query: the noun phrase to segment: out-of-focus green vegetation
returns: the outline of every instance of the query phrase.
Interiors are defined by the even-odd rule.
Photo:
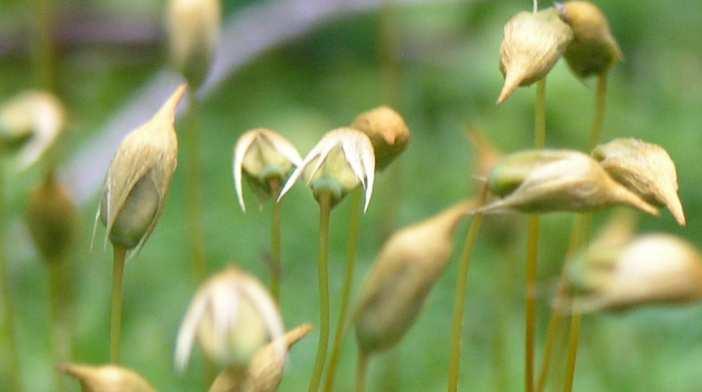
[[[203,139],[206,249],[211,273],[232,262],[268,281],[265,263],[270,212],[269,205],[242,213],[236,203],[231,175],[232,145],[247,128],[262,126],[279,130],[305,153],[325,131],[351,122],[357,113],[385,102],[387,88],[399,91],[396,105],[414,132],[410,147],[394,166],[379,176],[371,206],[362,223],[358,288],[389,230],[414,222],[476,192],[471,180],[473,155],[465,135],[467,125],[478,126],[506,152],[531,146],[533,89],[521,89],[505,106],[494,106],[502,81],[497,65],[503,23],[514,13],[531,7],[531,1],[461,2],[396,7],[389,16],[398,39],[399,84],[389,87],[383,77],[379,38],[380,12],[357,14],[322,25],[309,34],[265,53],[217,88],[204,104]],[[687,228],[679,228],[666,211],[659,219],[641,216],[641,232],[662,231],[680,234],[702,248],[702,194],[698,147],[702,145],[700,106],[702,102],[702,1],[665,2],[650,0],[597,1],[606,12],[627,59],[612,72],[604,140],[619,136],[637,137],[664,146],[677,164],[682,200],[689,221]],[[176,331],[195,287],[186,238],[183,170],[178,169],[161,223],[139,256],[128,262],[125,283],[123,364],[143,374],[161,391],[202,391],[202,360],[198,354],[185,374],[175,374],[172,358]],[[655,308],[622,314],[586,316],[574,389],[584,391],[701,391],[702,308],[688,307],[679,309]],[[461,379],[464,390],[521,390],[523,381],[524,234],[508,245],[481,234],[469,279]],[[82,147],[152,74],[164,64],[163,48],[151,46],[137,50],[91,47],[62,52],[58,64],[58,94],[69,110],[70,134],[63,148],[66,160]],[[445,389],[449,351],[449,335],[456,266],[453,262],[430,296],[424,312],[401,345],[371,364],[369,391],[439,391]],[[12,290],[17,304],[17,326],[25,386],[31,391],[50,391],[50,348],[48,338],[47,270],[26,242],[13,237],[5,239],[4,251],[9,255]],[[111,255],[99,247],[89,252],[90,230],[98,197],[82,207],[82,231],[72,261],[74,317],[73,360],[97,364],[107,362]],[[286,327],[318,321],[316,253],[318,209],[309,191],[299,183],[283,202],[283,311]],[[586,145],[594,107],[594,81],[578,81],[561,62],[548,77],[548,147],[582,148]],[[543,346],[550,297],[563,261],[572,215],[556,214],[543,218],[538,354]],[[34,84],[31,57],[22,51],[0,57],[0,101]],[[331,268],[333,321],[338,310],[349,208],[346,201],[333,210]],[[304,391],[311,373],[317,338],[315,332],[293,349],[281,391]],[[157,17],[161,1],[66,1],[66,12],[97,7],[117,18],[136,14]],[[0,34],[9,33],[32,19],[27,1],[0,0]],[[346,340],[337,385],[339,391],[352,390],[356,348],[352,333]],[[8,182],[14,217],[22,215],[27,187],[37,180],[38,172]],[[229,16],[258,2],[232,0],[227,8]],[[609,213],[595,214],[596,227]],[[527,220],[520,218],[517,230],[525,230]],[[247,192],[251,206],[257,201]]]

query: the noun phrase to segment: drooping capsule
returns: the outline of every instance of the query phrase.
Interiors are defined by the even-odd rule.
[[[411,136],[409,128],[400,114],[391,108],[386,106],[381,106],[361,114],[352,123],[351,127],[360,131],[368,136],[373,146],[376,164],[376,170],[382,170],[386,167],[399,155],[406,149],[409,143]]]
[[[563,21],[569,25],[573,32],[573,39],[566,49],[564,56],[570,68],[578,77],[582,78],[605,73],[613,66],[620,62],[624,57],[618,43],[612,34],[608,20],[604,14],[596,5],[589,1],[568,1],[564,3],[556,3],[555,7]]]
[[[633,138],[620,138],[596,147],[591,154],[614,179],[650,203],[660,206],[666,206],[680,225],[685,225],[686,221],[681,203],[678,194],[678,185],[676,167],[669,155],[662,147]]]
[[[155,389],[142,377],[132,370],[114,365],[95,366],[69,363],[59,365],[58,370],[75,378],[80,382],[83,392],[155,392]]]
[[[441,275],[453,251],[453,235],[459,222],[464,218],[475,205],[472,201],[465,201],[445,210],[423,221],[400,230],[390,237],[383,246],[377,259],[362,288],[354,319],[357,341],[361,350],[367,354],[389,349],[398,343],[415,322],[430,291]]]

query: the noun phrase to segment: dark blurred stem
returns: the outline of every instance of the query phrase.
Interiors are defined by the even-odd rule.
[[[54,365],[68,361],[69,351],[69,342],[68,327],[66,323],[66,318],[68,311],[66,307],[66,296],[67,290],[65,278],[65,260],[60,257],[58,257],[53,260],[48,260],[49,276],[49,292],[51,332],[51,336]],[[61,392],[65,389],[63,382],[64,377],[58,372],[54,371],[54,391]]]
[[[356,384],[356,392],[365,392],[367,383],[367,373],[369,361],[369,355],[363,351],[359,348],[357,363]]]
[[[546,338],[547,339],[545,344],[542,363],[537,384],[536,392],[541,392],[545,389],[547,382],[556,341],[556,338],[564,320],[563,316],[557,312],[553,312],[550,318],[547,329]]]
[[[53,0],[34,0],[35,4],[36,37],[35,42],[36,47],[35,51],[36,61],[35,68],[37,71],[37,83],[43,88],[49,91],[54,91],[54,51],[51,37],[54,23]]]
[[[538,215],[529,216],[528,229],[528,236],[526,270],[526,291],[525,322],[526,326],[525,335],[525,391],[530,392],[534,390],[534,354],[536,319],[536,284],[538,269],[538,253],[540,230],[540,221]],[[537,149],[541,149],[545,146],[546,126],[546,79],[544,78],[537,83],[537,93],[535,105],[535,117],[534,144]]]
[[[188,221],[188,229],[187,236],[190,242],[193,272],[197,282],[202,282],[205,278],[207,274],[207,269],[205,257],[203,225],[202,218],[201,168],[200,123],[200,103],[197,99],[194,94],[191,94],[191,103],[189,111],[189,127],[185,130],[186,138],[187,161],[186,168],[186,205]]]
[[[309,387],[309,392],[316,392],[318,391],[324,367],[328,346],[330,323],[330,306],[328,276],[329,236],[330,226],[331,196],[328,192],[324,192],[319,196],[320,214],[320,230],[319,253],[320,324],[320,334],[315,362],[314,370]]]
[[[274,198],[273,203],[271,230],[271,262],[270,266],[271,274],[271,285],[270,290],[273,298],[277,304],[281,305],[280,292],[282,266],[281,257],[281,202],[276,202]],[[278,180],[271,180],[269,186],[271,190],[271,194],[277,197],[280,187]]]
[[[477,242],[477,238],[483,217],[482,214],[476,214],[467,233],[459,265],[458,278],[455,290],[451,342],[451,351],[450,362],[448,372],[448,391],[453,392],[458,390],[461,357],[462,335],[467,285],[472,253]],[[487,192],[487,188],[483,185],[479,198],[479,205],[482,204]]]
[[[341,355],[342,349],[342,345],[345,334],[348,321],[348,311],[353,285],[358,249],[360,226],[360,221],[362,213],[362,198],[363,194],[360,190],[356,190],[352,195],[352,199],[347,247],[347,254],[345,278],[342,290],[341,308],[339,313],[327,376],[324,391],[329,392],[334,391],[334,383],[336,371]]]
[[[5,233],[7,218],[5,207],[5,201],[6,191],[4,179],[5,171],[5,167],[2,161],[3,157],[0,155],[0,286],[2,301],[3,316],[6,346],[8,356],[7,360],[9,368],[7,384],[13,391],[22,391],[21,378],[21,369],[16,339],[14,302],[13,302],[8,269],[8,262],[5,253]]]
[[[112,301],[110,337],[110,350],[112,363],[119,363],[120,359],[120,346],[121,340],[122,318],[123,292],[123,280],[126,255],[126,249],[118,246],[114,246],[113,269]]]
[[[565,319],[564,315],[555,310],[552,310],[548,326],[543,360],[539,377],[538,382],[537,392],[544,391],[547,383],[552,359],[558,335]],[[579,249],[586,239],[589,230],[591,219],[591,215],[587,214],[576,215],[571,234],[570,244],[567,250],[565,259],[569,260],[572,255]],[[575,317],[579,318],[579,315],[572,315],[570,325],[569,351],[568,358],[570,359],[572,349],[576,350],[573,357],[573,367],[575,364],[575,356],[577,353],[577,343],[578,339],[573,334],[579,334],[579,321],[576,326],[576,330],[572,329],[574,325],[573,318]],[[567,266],[567,260],[561,273],[558,296],[562,296],[567,295],[565,284],[565,273]],[[572,346],[573,340],[576,345]]]
[[[606,112],[607,88],[608,78],[608,74],[606,71],[598,75],[598,79],[596,97],[596,104],[594,120],[591,131],[591,136],[589,150],[592,150],[600,141],[604,124]]]

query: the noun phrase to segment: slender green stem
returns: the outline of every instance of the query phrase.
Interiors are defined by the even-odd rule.
[[[276,303],[280,304],[280,284],[282,268],[281,255],[281,203],[273,201],[273,205],[271,231],[271,263],[270,267],[271,271],[271,294]],[[274,196],[276,198],[280,187],[277,180],[272,180],[270,183],[270,187]]]
[[[530,392],[534,390],[534,357],[536,318],[536,284],[538,269],[538,254],[540,227],[540,221],[538,215],[529,217],[528,230],[527,262],[526,273],[525,332],[525,391]],[[537,93],[535,105],[535,122],[534,141],[535,147],[539,149],[544,147],[546,134],[546,79],[544,78],[537,83]]]
[[[65,273],[65,261],[58,257],[57,259],[48,261],[49,273],[49,291],[51,336],[53,357],[54,364],[62,363],[69,360],[69,343],[68,328],[66,322],[67,311],[65,298],[66,294]],[[64,377],[58,372],[53,372],[54,378],[54,391],[61,392],[66,388],[63,383]]]
[[[528,224],[528,236],[526,280],[527,280],[525,310],[526,308],[525,363],[526,391],[534,391],[534,357],[535,339],[536,317],[536,286],[538,267],[538,251],[540,232],[540,221],[538,216],[530,216]]]
[[[535,105],[534,130],[534,142],[535,148],[540,149],[545,146],[546,132],[546,79],[544,78],[537,83],[537,93]]]
[[[119,363],[120,359],[120,346],[121,340],[122,318],[123,292],[123,281],[126,253],[126,249],[114,245],[113,270],[112,300],[111,321],[111,334],[110,341],[111,363]]]
[[[356,383],[356,392],[365,392],[367,383],[367,373],[369,361],[369,355],[361,350],[359,348],[357,364]]]
[[[598,75],[598,79],[596,97],[596,104],[594,120],[591,131],[589,150],[592,150],[600,141],[605,119],[606,111],[607,88],[608,78],[608,72],[604,72]]]
[[[186,165],[186,205],[189,231],[187,232],[191,248],[191,254],[193,266],[193,271],[198,282],[204,280],[207,274],[207,269],[205,255],[203,223],[202,220],[202,195],[201,191],[202,183],[201,179],[200,112],[200,105],[193,93],[189,112],[190,126],[185,132],[186,136],[187,164]]]
[[[8,376],[7,385],[14,391],[22,391],[20,359],[16,341],[15,320],[15,309],[10,286],[10,282],[8,270],[8,262],[5,252],[5,224],[7,220],[5,205],[6,190],[4,180],[4,166],[2,160],[3,156],[0,156],[0,287],[0,294],[2,302],[3,316],[6,346],[8,356],[7,361],[10,367],[9,371],[6,375]]]
[[[36,68],[37,73],[36,77],[38,85],[50,91],[54,89],[55,74],[54,73],[54,51],[51,36],[53,28],[53,7],[52,0],[35,0],[35,10],[36,32],[35,46]]]
[[[359,240],[360,226],[360,221],[362,213],[362,193],[359,189],[353,193],[352,200],[347,247],[347,255],[345,277],[342,289],[341,309],[339,313],[331,355],[324,390],[326,392],[334,391],[334,384],[337,367],[341,356],[343,339],[344,339],[348,321],[348,312],[353,285]]]
[[[483,217],[482,214],[476,214],[467,232],[465,242],[460,261],[458,275],[454,297],[454,304],[452,326],[451,349],[451,353],[448,376],[448,391],[452,392],[458,390],[461,357],[462,335],[467,285],[472,253],[477,242],[477,238]],[[480,196],[479,204],[482,204],[485,197],[487,188],[483,185]]]
[[[310,382],[309,391],[314,392],[318,391],[324,367],[328,346],[330,323],[330,305],[328,277],[329,237],[331,200],[331,195],[325,191],[319,198],[320,210],[320,233],[319,256],[319,279],[320,301],[320,334],[313,375]]]

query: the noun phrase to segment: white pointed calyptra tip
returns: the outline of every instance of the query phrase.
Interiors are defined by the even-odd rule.
[[[650,203],[661,206],[666,206],[679,224],[683,226],[687,223],[681,202],[678,195],[678,182],[675,164],[667,152],[660,146],[632,138],[620,138],[596,147],[591,154],[613,178],[630,190]]]
[[[233,162],[233,176],[238,201],[243,211],[246,211],[243,195],[242,179],[245,175],[259,189],[268,196],[276,196],[271,193],[279,191],[271,188],[269,182],[273,180],[278,181],[281,186],[285,181],[291,172],[302,163],[302,159],[294,145],[278,133],[269,129],[257,128],[248,131],[241,135],[234,147]]]
[[[38,91],[25,91],[6,102],[0,107],[0,145],[4,144],[6,139],[10,143],[14,140],[22,140],[15,154],[15,170],[20,171],[24,170],[36,163],[52,147],[63,130],[65,125],[65,112],[63,107],[56,97],[46,92]]]
[[[341,170],[349,169],[355,179],[365,189],[364,213],[367,209],[373,192],[375,168],[375,159],[373,147],[368,136],[357,130],[350,128],[338,128],[325,134],[317,144],[307,155],[289,178],[278,197],[279,202],[303,174],[310,179],[325,169],[325,165],[335,150],[343,154],[344,166]],[[348,173],[334,173],[339,167],[330,170],[332,178],[336,174],[340,176],[348,177]],[[344,189],[345,194],[353,189]]]
[[[284,356],[287,351],[283,340],[278,339],[284,335],[283,323],[277,307],[266,290],[258,280],[234,267],[230,267],[207,280],[198,290],[189,307],[178,333],[174,358],[176,367],[180,372],[186,368],[196,337],[205,355],[218,364],[224,367],[240,365],[246,366],[257,351],[270,341],[277,342],[279,355]]]

